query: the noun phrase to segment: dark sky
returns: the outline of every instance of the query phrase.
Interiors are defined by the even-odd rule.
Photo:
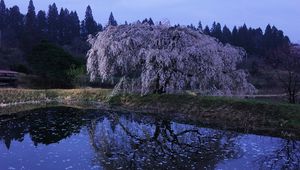
[[[208,24],[211,25],[213,21],[217,21],[230,27],[234,25],[243,25],[245,22],[248,26],[257,27],[263,27],[263,30],[267,24],[272,24],[283,30],[290,38],[294,42],[300,43],[300,0],[34,0],[36,10],[47,10],[48,5],[55,2],[59,8],[64,7],[70,10],[76,10],[82,19],[83,18],[86,6],[91,5],[96,21],[106,25],[106,23],[110,12],[113,12],[118,22],[122,23],[126,20],[130,22],[134,21],[141,20],[147,17],[152,17],[155,21],[168,20],[173,24],[188,24],[192,23],[196,26],[200,19],[204,25]],[[23,13],[26,12],[29,0],[5,0],[7,6],[10,7],[14,5],[18,5]]]

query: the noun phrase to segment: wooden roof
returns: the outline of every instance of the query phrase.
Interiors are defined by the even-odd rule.
[[[18,74],[18,72],[16,72],[8,70],[0,70],[0,74]]]

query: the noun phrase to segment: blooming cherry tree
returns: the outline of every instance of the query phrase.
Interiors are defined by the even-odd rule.
[[[216,39],[197,31],[192,30],[184,27],[171,27],[165,24],[153,26],[146,24],[137,23],[132,25],[111,26],[99,34],[95,37],[90,37],[88,41],[92,45],[88,53],[87,67],[91,80],[101,79],[103,81],[109,81],[114,82],[117,76],[119,82],[115,88],[117,92],[133,92],[142,94],[161,93],[177,93],[186,90],[193,90],[199,93],[209,95],[238,95],[251,94],[255,92],[254,86],[247,81],[245,71],[237,69],[237,64],[242,61],[246,54],[244,50],[240,48],[232,46],[228,44],[224,45]]]

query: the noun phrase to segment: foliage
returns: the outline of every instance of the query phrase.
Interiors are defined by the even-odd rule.
[[[20,65],[27,66],[26,60],[23,55],[24,55],[23,52],[18,49],[0,48],[0,69],[9,70],[13,69],[14,70]],[[21,70],[23,70],[22,68]]]
[[[102,31],[102,24],[97,24],[93,17],[91,7],[89,6],[87,7],[86,16],[84,20],[80,26],[80,21],[77,12],[62,8],[59,12],[57,7],[55,3],[51,4],[46,15],[46,12],[41,10],[37,12],[37,16],[36,14],[34,4],[32,0],[29,1],[28,11],[25,15],[21,14],[18,6],[15,6],[9,9],[6,6],[4,0],[1,0],[0,5],[0,30],[3,36],[1,38],[1,45],[7,47],[20,48],[24,51],[28,52],[42,40],[46,40],[56,44],[63,45],[71,45],[74,39],[82,41],[81,39],[82,37],[84,42],[87,38],[87,35],[91,34],[95,34],[100,31]]]
[[[90,6],[88,6],[86,10],[84,22],[83,20],[82,23],[81,28],[82,36],[86,37],[90,34],[94,35],[98,32],[101,31],[98,26],[96,22],[93,17],[92,10]]]
[[[47,35],[47,17],[45,11],[39,11],[37,15],[36,22],[37,25],[38,39],[46,39]]]
[[[31,68],[24,59],[30,52],[32,48],[38,44],[43,40],[45,40],[63,47],[63,48],[74,56],[83,58],[89,48],[86,40],[89,34],[95,35],[104,29],[101,24],[97,24],[93,16],[92,10],[90,6],[87,7],[85,17],[81,22],[76,11],[70,11],[66,8],[58,9],[55,3],[49,5],[48,11],[41,10],[36,12],[33,1],[29,0],[28,11],[22,15],[18,6],[6,7],[4,0],[0,0],[0,35],[0,48],[4,49],[22,51],[22,56],[15,54],[16,56],[0,54],[0,68],[7,69],[22,70],[22,72],[27,72],[25,67],[21,68],[17,65],[22,65]],[[265,59],[267,62],[258,66],[253,65],[253,70],[250,70],[251,73],[256,73],[258,67],[264,67],[270,65],[273,61],[272,56],[268,54],[291,45],[288,37],[280,30],[274,26],[268,25],[265,29],[259,28],[252,28],[245,25],[239,27],[235,26],[231,31],[226,25],[223,26],[215,21],[212,27],[202,25],[200,21],[197,26],[191,25],[186,26],[190,29],[199,31],[217,38],[224,44],[229,43],[233,45],[241,47],[245,49],[249,55],[249,58],[253,56],[259,56],[255,62],[260,62],[260,59]],[[118,23],[111,12],[108,21],[108,25],[116,26]],[[155,25],[151,18],[142,20],[143,24]],[[130,23],[125,22],[125,25],[130,25]],[[174,27],[180,27],[178,24]]]
[[[28,58],[29,62],[33,69],[34,74],[38,75],[41,80],[41,85],[47,88],[64,88],[72,86],[72,79],[74,78],[68,75],[68,71],[72,66],[75,67],[79,65],[75,59],[71,55],[67,53],[61,48],[57,46],[47,42],[43,42],[34,48],[32,54]]]
[[[23,64],[13,64],[15,65],[11,65],[10,68],[11,70],[21,73],[29,74],[30,72],[31,71],[27,68],[29,67]]]
[[[117,26],[118,25],[117,22],[114,17],[112,12],[111,12],[109,17],[108,26]]]
[[[81,87],[86,86],[89,82],[89,80],[87,76],[86,75],[86,67],[84,65],[78,66],[72,65],[70,69],[67,72],[68,77],[71,77],[72,79],[71,83],[73,87]]]
[[[155,25],[152,19],[152,18],[147,19],[147,18],[143,20],[142,23],[143,24],[148,23],[150,25]],[[126,24],[125,23],[125,25],[126,25]]]
[[[256,28],[247,27],[245,23],[242,27],[234,27],[232,31],[225,25],[222,30],[220,23],[214,22],[210,29],[207,25],[203,31],[206,35],[210,35],[218,39],[223,43],[229,43],[236,46],[243,47],[248,53],[258,55],[266,56],[267,52],[272,50],[276,50],[278,48],[282,48],[290,45],[289,37],[285,36],[282,30],[278,30],[275,26],[268,25],[263,33],[262,28]],[[190,28],[197,29],[193,25],[188,27]],[[198,30],[202,32],[202,29],[198,28]]]

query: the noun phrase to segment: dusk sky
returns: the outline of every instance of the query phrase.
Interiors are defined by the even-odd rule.
[[[213,21],[219,22],[223,25],[225,24],[231,28],[234,25],[243,25],[245,22],[248,26],[255,27],[263,27],[263,30],[267,24],[275,25],[278,28],[283,30],[290,38],[294,42],[300,43],[300,0],[228,0],[224,1],[220,0],[34,0],[36,10],[48,10],[48,5],[55,2],[60,9],[62,7],[77,11],[81,19],[84,17],[84,13],[87,5],[91,5],[95,20],[102,24],[106,24],[110,12],[112,11],[116,19],[119,23],[130,22],[144,19],[144,18],[152,17],[154,21],[168,20],[173,24],[184,24],[184,25],[192,23],[196,26],[199,20],[201,20],[203,25],[211,25]],[[7,7],[18,5],[23,13],[27,12],[28,0],[5,0]]]

